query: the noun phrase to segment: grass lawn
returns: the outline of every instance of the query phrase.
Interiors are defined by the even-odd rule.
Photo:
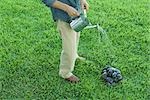
[[[79,54],[93,61],[84,61],[86,62],[77,61],[76,64],[74,73],[81,79],[81,82],[77,84],[70,84],[58,76],[59,64],[59,60],[61,49],[61,40],[59,34],[56,29],[56,26],[52,19],[50,11],[45,5],[40,2],[43,0],[1,0],[0,5],[0,99],[19,100],[26,100],[37,99],[42,100],[46,99],[51,100],[61,100],[65,99],[70,100],[150,100],[150,0],[88,0],[90,4],[90,9],[88,13],[88,17],[91,22],[95,24],[98,23],[106,30],[112,45],[109,46],[102,42],[98,42],[98,34],[96,29],[84,30],[81,34],[81,38],[79,48]],[[120,69],[124,78],[122,82],[113,87],[108,87],[103,81],[99,79],[101,71],[106,64],[110,64]]]

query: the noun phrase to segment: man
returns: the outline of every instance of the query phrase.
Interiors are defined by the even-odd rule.
[[[47,6],[51,8],[51,10],[53,17],[54,21],[58,22],[57,23],[57,27],[61,35],[62,41],[62,49],[60,60],[60,64],[59,75],[63,78],[71,82],[79,82],[79,78],[77,76],[73,75],[72,71],[74,70],[75,61],[77,58],[82,59],[82,57],[79,57],[77,53],[77,50],[79,41],[80,33],[75,32],[72,28],[71,28],[69,23],[71,22],[73,17],[75,17],[79,16],[82,10],[84,9],[88,10],[89,6],[86,0],[43,0],[43,1]]]

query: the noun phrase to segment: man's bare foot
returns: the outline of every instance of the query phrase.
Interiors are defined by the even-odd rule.
[[[77,60],[78,59],[82,61],[85,61],[86,59],[86,58],[79,56],[77,56]]]
[[[76,83],[80,81],[78,77],[74,75],[73,75],[68,78],[66,78],[64,79],[73,83]]]

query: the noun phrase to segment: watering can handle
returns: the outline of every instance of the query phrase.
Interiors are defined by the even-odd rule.
[[[84,8],[83,13],[85,18],[87,18],[87,14],[85,9]]]

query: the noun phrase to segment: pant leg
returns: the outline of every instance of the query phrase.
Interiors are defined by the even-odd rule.
[[[78,48],[80,36],[80,32],[77,32],[76,35],[76,46],[77,50],[76,55],[76,59],[79,55],[78,54]]]
[[[59,74],[61,77],[66,78],[70,77],[72,74],[72,70],[73,72],[76,58],[77,47],[76,49],[76,35],[77,33],[73,30],[71,28],[69,24],[63,21],[59,20],[58,19],[57,26],[61,34],[62,42],[62,49],[63,49],[61,53],[60,61],[60,65]]]

